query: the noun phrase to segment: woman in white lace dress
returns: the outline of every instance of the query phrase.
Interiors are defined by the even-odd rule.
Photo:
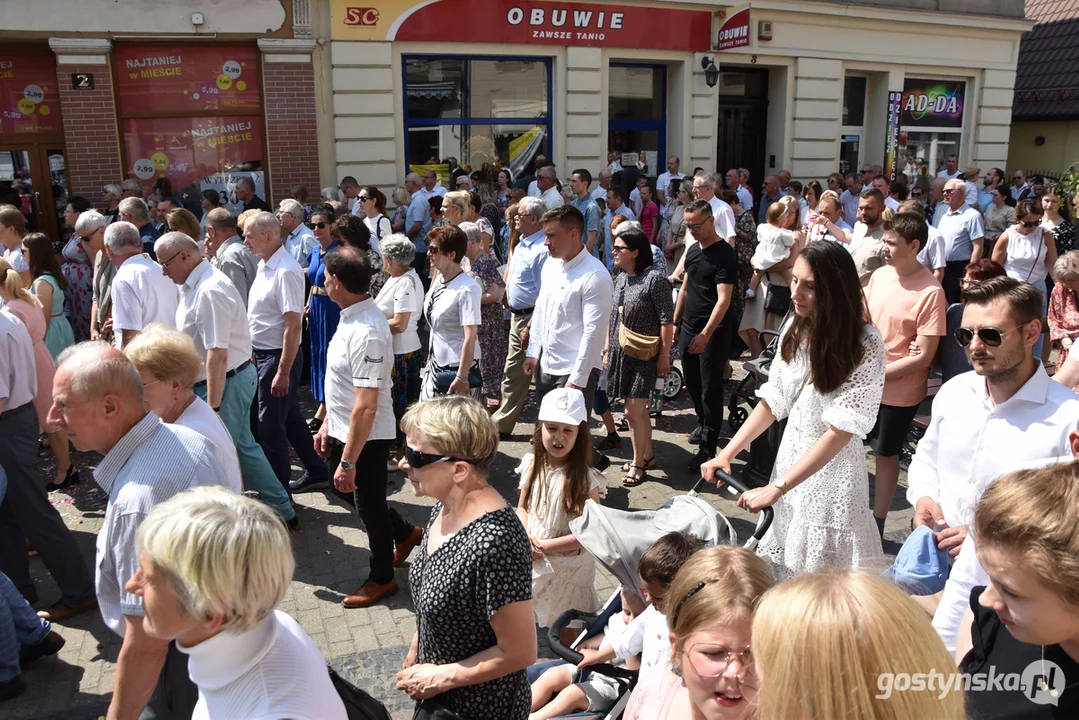
[[[873,428],[884,385],[885,353],[880,333],[869,324],[853,260],[843,247],[834,243],[812,243],[804,250],[794,266],[792,288],[794,316],[783,328],[779,351],[771,367],[769,381],[757,391],[761,400],[734,438],[714,459],[702,465],[702,475],[711,480],[717,468],[729,473],[732,459],[777,420],[788,419],[770,484],[742,495],[738,505],[755,512],[770,505],[775,509],[775,521],[757,551],[774,562],[780,576],[827,568],[884,568],[882,548],[869,506],[867,465],[861,439]]]

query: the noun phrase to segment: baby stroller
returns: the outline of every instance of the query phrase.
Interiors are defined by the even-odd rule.
[[[707,481],[702,477],[686,495],[673,497],[658,510],[631,512],[608,508],[588,500],[581,516],[570,522],[570,529],[585,549],[613,575],[621,585],[641,596],[637,562],[651,544],[669,532],[680,531],[694,536],[709,544],[738,544],[737,534],[728,519],[698,495]],[[584,657],[574,649],[587,639],[603,631],[610,617],[621,610],[620,592],[616,590],[598,613],[586,613],[572,609],[561,614],[549,629],[548,640],[552,651],[565,662],[576,666]],[[559,717],[613,720],[620,718],[637,679],[637,672],[607,664],[589,666],[591,671],[624,680],[626,688],[610,711],[604,715],[585,711]],[[752,535],[744,545],[748,549],[753,550],[772,524],[773,509],[764,508]],[[572,623],[583,623],[585,628],[569,648],[560,641],[560,633]],[[747,490],[742,482],[724,473],[717,474],[725,484],[724,489],[736,497]]]

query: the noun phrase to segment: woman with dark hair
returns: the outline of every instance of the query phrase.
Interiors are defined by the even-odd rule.
[[[824,191],[819,182],[815,180],[811,180],[804,186],[803,197],[805,204],[800,220],[803,227],[806,223],[809,215],[815,213]]]
[[[60,265],[52,248],[51,240],[43,233],[32,233],[23,238],[23,246],[32,279],[29,289],[38,299],[41,304],[45,319],[46,328],[45,343],[54,359],[66,348],[75,343],[74,334],[70,323],[64,313],[65,291],[68,285],[63,276]]]
[[[626,418],[630,428],[634,456],[622,484],[633,487],[647,479],[646,468],[655,466],[651,423],[649,415],[651,397],[658,377],[665,377],[670,371],[670,353],[674,332],[673,318],[674,310],[670,284],[665,275],[654,270],[651,244],[644,233],[634,228],[623,231],[612,239],[612,250],[616,267],[624,271],[616,275],[613,295],[614,301],[604,357],[604,368],[608,371],[607,392],[609,398],[621,397],[624,401]]]
[[[205,237],[206,233],[206,219],[209,212],[220,207],[220,195],[217,190],[211,188],[201,191],[201,202],[202,212],[199,224],[201,237]]]
[[[340,307],[330,299],[325,288],[325,255],[338,247],[338,237],[334,236],[335,211],[329,204],[320,204],[313,207],[310,224],[318,244],[311,251],[306,272],[310,291],[305,310],[308,321],[310,349],[310,386],[312,395],[319,404],[315,415],[308,423],[313,432],[317,432],[325,416],[325,381],[328,347],[339,323]]]
[[[716,469],[730,472],[733,459],[778,420],[788,419],[769,485],[744,493],[737,504],[753,512],[774,505],[774,523],[757,550],[774,562],[782,576],[828,568],[875,568],[884,562],[882,547],[869,506],[867,465],[862,440],[874,426],[885,379],[885,351],[881,335],[868,321],[868,313],[853,259],[844,248],[835,243],[815,242],[803,249],[793,268],[792,293],[793,317],[781,330],[780,349],[771,366],[769,381],[757,391],[761,400],[726,448],[700,468],[704,477],[714,481]]]
[[[506,210],[512,202],[510,198],[510,192],[513,186],[513,180],[509,169],[503,168],[498,172],[497,179],[497,188],[495,192],[496,198],[496,205],[501,215],[504,216]]]
[[[356,198],[358,210],[361,215],[364,224],[369,231],[371,247],[381,256],[380,245],[382,238],[388,238],[392,233],[392,223],[386,213],[386,197],[376,186],[363,186]]]
[[[81,196],[71,196],[65,209],[64,216],[65,225],[72,227],[72,235],[61,250],[62,263],[61,272],[68,285],[65,313],[69,320],[77,343],[90,339],[90,319],[92,303],[93,260],[84,247],[81,239],[74,229],[81,214],[93,208],[89,200]]]
[[[333,241],[341,245],[353,247],[364,251],[371,265],[372,272],[369,295],[376,298],[386,279],[380,254],[371,246],[371,233],[364,220],[355,215],[347,214],[335,220],[330,231]]]

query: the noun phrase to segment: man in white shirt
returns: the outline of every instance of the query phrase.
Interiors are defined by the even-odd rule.
[[[338,494],[354,505],[368,536],[371,551],[370,572],[364,584],[342,601],[346,608],[366,607],[398,591],[393,569],[423,538],[423,529],[403,520],[396,510],[386,506],[387,463],[397,430],[391,394],[393,361],[392,336],[388,322],[370,295],[371,266],[365,254],[352,247],[334,249],[325,257],[326,293],[341,309],[340,323],[328,347],[325,383],[326,417],[314,440],[316,451],[335,469],[333,479]]]
[[[744,210],[751,211],[753,207],[753,199],[751,194],[747,188],[742,185],[739,171],[733,168],[728,170],[724,177],[724,182],[726,187],[736,193],[738,199]]]
[[[1079,421],[1079,396],[1050,378],[1032,350],[1041,333],[1042,294],[1033,286],[1004,276],[984,281],[966,290],[962,326],[957,333],[970,339],[966,351],[974,371],[962,374],[944,384],[933,401],[932,419],[909,467],[907,500],[915,507],[913,524],[933,526],[939,548],[957,557],[933,622],[950,649],[954,650],[956,630],[968,603],[972,579],[982,572],[969,546],[968,529],[979,497],[996,478],[1015,470],[1042,464],[1069,453],[1068,437]]]
[[[642,187],[648,184],[648,180],[646,176],[642,175],[637,178],[635,187],[631,190],[628,203],[633,209],[636,216],[640,216],[643,202],[641,198],[640,191]]]
[[[538,186],[539,169],[549,165],[552,169],[555,167],[553,163],[548,163],[546,156],[538,153],[534,159],[533,166],[535,169],[534,178],[528,183],[527,196],[541,198],[542,192]]]
[[[446,189],[437,183],[437,174],[432,170],[427,170],[423,173],[422,178],[416,177],[423,184],[413,194],[406,216],[405,233],[413,242],[416,248],[416,255],[413,264],[426,290],[429,282],[429,275],[427,271],[427,256],[426,235],[432,226],[429,200],[433,197],[443,197],[446,193]]]
[[[258,381],[256,370],[251,360],[252,348],[244,301],[236,287],[222,271],[214,268],[203,257],[195,241],[182,233],[172,232],[156,241],[155,249],[160,256],[173,259],[162,267],[163,273],[180,287],[180,299],[176,314],[176,328],[191,337],[204,364],[193,389],[222,418],[235,446],[245,487],[258,492],[261,500],[274,510],[295,531],[299,531],[299,519],[287,493],[278,480],[265,454],[254,438],[251,427],[251,411]]]
[[[895,198],[891,197],[891,184],[887,178],[883,174],[876,176],[873,180],[873,186],[877,188],[881,193],[884,199],[884,205],[895,213],[899,213],[899,203]]]
[[[309,256],[312,250],[317,244],[313,231],[304,224],[304,210],[302,205],[294,199],[289,198],[281,201],[276,215],[281,227],[281,237],[282,243],[286,250],[304,270],[309,266]]]
[[[117,221],[105,228],[105,252],[117,271],[111,286],[114,344],[117,349],[123,349],[149,323],[162,323],[170,327],[175,327],[176,312],[179,300],[177,288],[162,272],[162,266],[143,255],[142,239],[137,228],[129,222]],[[167,263],[171,259],[167,256],[160,258]]]
[[[673,155],[667,159],[667,170],[659,175],[656,186],[660,206],[666,204],[667,200],[666,194],[672,180],[680,180],[685,178],[685,174],[680,171],[680,157]]]
[[[539,197],[549,209],[563,205],[565,201],[557,186],[555,169],[552,165],[538,169],[536,181],[539,192]]]
[[[28,601],[35,602],[39,599],[31,573],[26,541],[28,537],[61,591],[60,600],[42,614],[47,621],[61,621],[97,607],[92,576],[71,532],[50,500],[37,468],[39,421],[33,403],[39,389],[33,344],[26,328],[18,318],[6,311],[0,311],[0,454],[0,468],[6,477],[5,494],[0,497],[0,569]],[[44,390],[51,397],[51,387]]]
[[[847,188],[842,194],[840,198],[842,209],[843,218],[846,223],[853,227],[858,220],[858,210],[860,197],[863,189],[862,177],[856,174],[851,174],[846,177]]]
[[[719,198],[715,196],[715,188],[718,181],[713,173],[701,173],[694,177],[693,190],[695,198],[709,203],[712,209],[715,222],[716,231],[720,238],[726,241],[733,247],[736,239],[736,220],[731,206]]]
[[[303,270],[281,243],[281,226],[271,213],[259,213],[244,224],[245,243],[260,260],[248,301],[248,322],[251,334],[252,352],[258,375],[258,440],[282,487],[289,488],[292,471],[288,448],[292,446],[305,468],[305,477],[300,480],[305,490],[328,486],[329,476],[325,465],[315,452],[310,431],[300,409],[297,396],[303,365],[299,351],[304,300],[305,279]]]
[[[982,258],[984,247],[984,222],[981,213],[966,203],[966,186],[964,180],[947,180],[943,191],[945,210],[937,222],[937,228],[945,238],[947,267],[946,265],[944,287],[948,304],[961,301],[959,282],[967,265]]]
[[[583,215],[573,206],[562,206],[549,211],[541,218],[550,259],[544,264],[540,291],[533,319],[523,371],[530,376],[539,368],[536,380],[537,402],[547,392],[557,386],[575,387],[583,392],[590,413],[602,366],[602,351],[609,323],[613,297],[613,283],[610,274],[601,262],[585,250],[581,240],[584,224]]]
[[[934,227],[927,224],[928,237],[925,246],[919,253],[917,257],[918,261],[932,273],[938,282],[942,282],[946,266],[945,253],[945,244],[942,234]],[[925,207],[921,200],[912,199],[900,203],[900,211],[906,213],[914,213],[924,217]]]
[[[960,173],[958,166],[959,160],[957,154],[949,154],[946,158],[946,167],[939,172],[937,177],[947,180],[953,180],[957,178]]]
[[[612,174],[605,169],[599,173],[598,186],[591,193],[592,198],[596,201],[602,211],[604,211],[606,206],[607,191],[611,187],[612,179]]]
[[[257,261],[237,233],[236,218],[226,208],[215,208],[206,215],[206,238],[204,250],[212,265],[223,273],[231,280],[238,290],[246,308],[250,288],[257,271]]]
[[[505,275],[506,289],[506,304],[510,313],[509,346],[501,388],[501,404],[492,417],[498,427],[501,439],[510,439],[517,420],[524,407],[530,383],[529,376],[523,372],[534,310],[540,294],[543,269],[549,258],[541,219],[548,209],[538,198],[527,197],[518,202],[517,228],[520,240],[512,255]]]

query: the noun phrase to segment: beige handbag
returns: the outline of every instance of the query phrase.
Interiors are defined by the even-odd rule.
[[[657,356],[660,350],[661,336],[650,336],[638,333],[628,328],[625,324],[620,322],[618,344],[626,355],[635,359],[643,361],[653,360]],[[624,317],[622,313],[622,306],[619,310],[620,317]]]

